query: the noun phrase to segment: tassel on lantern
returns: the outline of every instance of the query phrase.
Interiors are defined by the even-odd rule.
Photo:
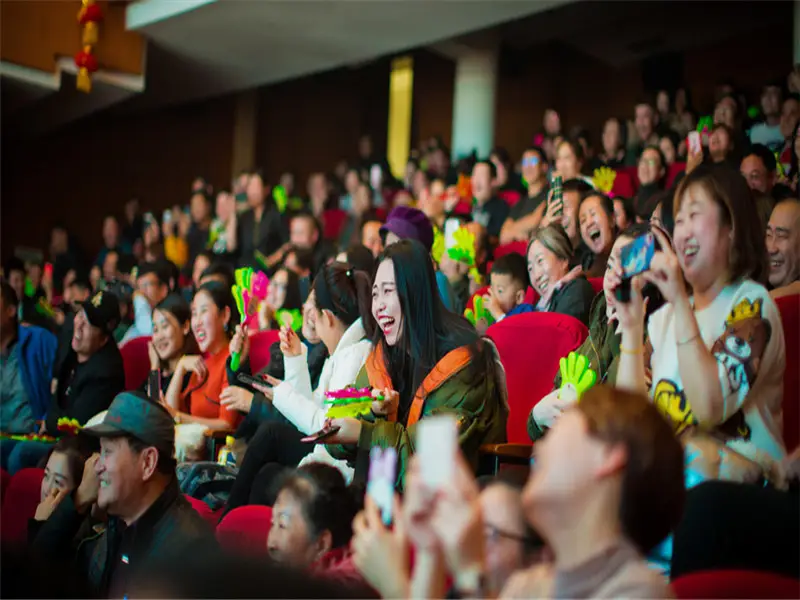
[[[98,40],[98,35],[99,29],[97,23],[90,21],[85,24],[83,28],[83,32],[82,39],[83,45],[95,45]]]
[[[91,78],[89,71],[85,68],[80,68],[78,72],[76,86],[78,90],[85,93],[89,93],[92,87]]]

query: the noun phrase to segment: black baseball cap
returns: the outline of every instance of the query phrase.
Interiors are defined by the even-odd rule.
[[[129,435],[160,449],[170,449],[174,447],[175,435],[174,420],[167,410],[162,406],[135,392],[122,392],[114,398],[101,424],[82,429],[82,433],[98,437],[116,437]]]
[[[120,308],[119,301],[116,295],[108,291],[99,291],[82,304],[82,308],[85,310],[89,323],[93,326],[98,328],[108,335],[112,334],[120,322]]]

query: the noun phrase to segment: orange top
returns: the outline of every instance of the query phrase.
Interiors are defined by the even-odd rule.
[[[227,385],[226,363],[229,356],[229,350],[226,345],[223,350],[214,355],[208,353],[204,358],[209,373],[204,382],[193,372],[186,391],[192,390],[188,398],[188,410],[186,410],[187,399],[185,393],[183,410],[193,416],[211,419],[219,418],[225,420],[231,428],[235,428],[243,416],[237,410],[230,410],[220,404],[220,394]]]
[[[467,346],[462,346],[447,353],[435,366],[426,377],[417,391],[411,405],[406,426],[410,427],[419,421],[424,403],[427,396],[430,392],[437,388],[452,375],[466,366],[471,361],[471,354]],[[367,359],[366,368],[370,384],[373,389],[393,388],[390,376],[385,368],[382,346],[377,344]]]

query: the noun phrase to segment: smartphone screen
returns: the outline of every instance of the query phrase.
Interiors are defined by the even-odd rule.
[[[655,239],[653,233],[647,233],[638,237],[620,250],[620,261],[625,278],[630,278],[648,270],[655,252]]]
[[[696,154],[702,151],[701,140],[700,133],[696,131],[689,131],[687,138],[687,143],[690,154]]]
[[[562,207],[555,213],[556,216],[563,214],[563,192],[562,183],[563,181],[561,175],[556,175],[553,180],[552,185],[552,192],[551,203],[556,204],[560,202]]]
[[[448,250],[456,246],[455,235],[461,225],[460,219],[451,218],[446,221],[444,226],[445,244],[445,249]]]
[[[148,396],[151,401],[158,403],[161,401],[160,392],[161,394],[161,374],[159,370],[153,370],[149,372],[148,381]]]
[[[381,513],[383,523],[387,526],[391,524],[393,516],[392,514],[396,476],[397,460],[397,453],[394,447],[384,448],[374,446],[370,452],[370,464],[368,476],[367,493],[374,501]]]
[[[440,415],[421,420],[417,427],[416,450],[421,468],[421,477],[426,486],[433,489],[440,489],[452,482],[454,470],[454,464],[458,449],[458,435],[456,419],[452,416],[446,415]]]

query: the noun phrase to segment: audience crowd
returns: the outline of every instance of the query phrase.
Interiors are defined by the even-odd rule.
[[[241,173],[222,191],[198,176],[183,201],[157,215],[132,200],[103,220],[100,251],[91,258],[62,224],[53,227],[48,251],[39,258],[6,258],[0,285],[0,459],[9,477],[43,468],[39,499],[22,540],[3,540],[3,594],[28,597],[671,597],[670,577],[708,568],[768,570],[800,581],[800,524],[797,513],[800,448],[787,447],[784,431],[798,429],[798,390],[784,390],[785,376],[798,368],[786,348],[800,333],[784,329],[783,311],[797,311],[800,294],[800,79],[796,70],[787,81],[764,85],[755,111],[732,85],[720,85],[709,119],[700,119],[685,88],[641,100],[625,116],[608,118],[597,138],[579,125],[567,132],[557,111],[550,109],[521,157],[495,147],[487,157],[452,157],[440,139],[427,140],[411,153],[405,172],[396,179],[368,136],[360,138],[356,159],[310,176],[303,190],[289,171],[273,183],[258,169]],[[554,383],[542,398],[512,398],[500,338],[516,335],[514,352],[539,356],[551,349],[550,340],[525,337],[525,324],[545,319],[584,334],[575,350],[590,382],[562,355],[559,373],[531,361],[522,377]],[[252,556],[232,557],[211,528],[252,507],[271,507],[271,523]],[[717,518],[696,526],[698,512],[724,513],[762,522],[738,538],[739,525]],[[646,270],[631,273],[629,248],[645,239],[654,245]],[[444,422],[456,429],[432,457],[423,434]],[[532,447],[506,443],[513,420],[525,422]],[[378,475],[379,458],[392,449],[396,467]],[[266,275],[259,294],[246,273]],[[336,404],[344,389],[358,401]],[[390,492],[376,491],[385,476]]]

